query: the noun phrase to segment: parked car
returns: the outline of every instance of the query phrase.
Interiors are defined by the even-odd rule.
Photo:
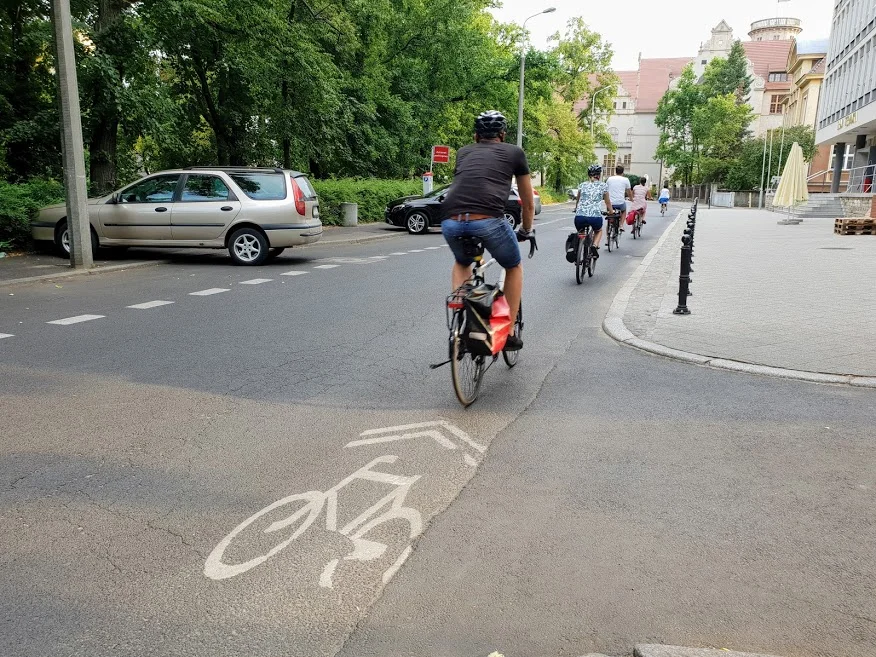
[[[537,215],[541,213],[542,209],[542,202],[538,190],[533,187],[534,209],[534,214]],[[516,183],[512,188],[514,192],[519,193]]]
[[[150,247],[186,247],[228,249],[234,264],[256,265],[278,255],[286,248],[318,241],[323,232],[317,195],[306,176],[300,172],[280,169],[189,167],[184,169],[164,171],[147,176],[109,195],[88,201],[91,227],[92,248],[141,246]],[[70,245],[65,205],[43,208],[31,226],[34,240],[53,241],[61,254],[69,257]]]
[[[446,186],[435,190],[426,196],[411,196],[394,200],[386,206],[385,215],[385,223],[406,228],[409,233],[416,234],[424,233],[431,227],[440,227],[441,215],[441,205],[450,186]],[[504,217],[515,230],[520,225],[522,211],[520,198],[516,191],[512,189],[506,202]]]

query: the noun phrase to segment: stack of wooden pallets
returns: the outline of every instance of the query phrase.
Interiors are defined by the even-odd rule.
[[[870,218],[843,218],[835,220],[834,233],[840,235],[876,235],[876,219]]]

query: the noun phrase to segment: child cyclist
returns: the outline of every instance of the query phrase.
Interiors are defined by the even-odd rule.
[[[664,185],[660,192],[658,200],[661,205],[661,213],[665,213],[668,203],[670,199],[670,191],[667,182],[664,181]]]
[[[591,248],[593,257],[598,259],[599,255],[598,250],[602,233],[603,219],[603,207],[610,215],[613,211],[607,183],[599,181],[603,170],[598,164],[593,164],[588,169],[588,181],[581,183],[578,188],[574,223],[576,228],[579,232],[584,230],[585,226],[590,225],[594,232],[593,244]]]

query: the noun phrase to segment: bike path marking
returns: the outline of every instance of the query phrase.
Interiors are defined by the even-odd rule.
[[[447,449],[453,450],[457,448],[456,444],[437,431],[422,431],[414,433],[407,433],[413,429],[442,428],[477,451],[484,454],[486,447],[471,439],[469,435],[454,425],[444,420],[431,421],[366,430],[360,434],[360,439],[352,441],[345,446],[345,448],[401,441],[421,437],[430,437]],[[378,434],[391,434],[382,436]]]

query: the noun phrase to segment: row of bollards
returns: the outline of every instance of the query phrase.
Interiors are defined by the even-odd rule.
[[[687,298],[692,295],[690,288],[693,257],[693,253],[696,219],[698,207],[698,197],[694,202],[688,215],[687,226],[682,237],[681,260],[679,282],[678,305],[672,314],[681,315],[686,315],[691,313],[687,305]]]

